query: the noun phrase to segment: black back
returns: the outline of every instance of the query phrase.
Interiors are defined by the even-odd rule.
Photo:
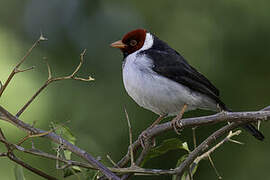
[[[153,46],[151,48],[141,52],[146,55],[153,60],[154,65],[152,69],[157,73],[169,79],[184,85],[192,90],[203,94],[214,100],[219,105],[221,109],[227,110],[224,103],[219,99],[219,90],[204,76],[191,66],[188,63],[179,53],[170,47],[164,42],[159,39],[153,34],[154,40]]]

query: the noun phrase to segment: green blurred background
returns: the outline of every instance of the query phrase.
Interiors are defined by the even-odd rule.
[[[0,80],[4,82],[13,67],[42,32],[50,40],[41,44],[31,55],[23,65],[24,68],[35,65],[35,70],[16,75],[14,79],[0,100],[1,105],[15,113],[43,83],[47,78],[47,70],[43,58],[46,57],[52,68],[54,76],[66,75],[72,71],[79,61],[79,55],[85,47],[87,51],[84,64],[79,74],[83,76],[91,75],[97,80],[93,82],[63,81],[52,84],[43,92],[21,117],[26,122],[31,124],[36,120],[36,128],[49,129],[50,121],[63,123],[70,127],[77,139],[77,145],[95,156],[100,156],[105,164],[110,164],[106,159],[106,154],[110,154],[113,160],[118,161],[126,152],[128,145],[128,131],[123,108],[126,107],[130,117],[135,137],[144,129],[152,123],[157,116],[151,112],[138,107],[126,93],[123,86],[121,72],[122,54],[118,51],[109,47],[110,43],[121,38],[127,32],[136,28],[145,28],[155,34],[178,51],[195,67],[204,74],[220,89],[222,100],[235,111],[245,111],[258,110],[270,104],[270,73],[269,69],[270,63],[270,14],[269,10],[270,2],[265,0],[195,1],[154,1],[94,0],[89,1],[59,0],[1,0],[0,5]],[[217,150],[212,156],[216,166],[223,178],[233,180],[270,179],[269,169],[270,161],[269,151],[270,145],[269,141],[270,137],[269,124],[264,123],[261,128],[266,137],[265,142],[259,142],[245,132],[236,138],[246,144],[242,146],[228,143]],[[174,151],[170,153],[146,163],[145,167],[170,169],[174,167],[178,158],[182,156],[184,152],[180,151]],[[27,155],[18,154],[21,158],[55,176],[61,177],[62,172],[55,170],[55,162]],[[213,169],[208,161],[202,161],[194,179],[217,179]],[[0,162],[0,179],[15,179],[13,172],[14,163],[1,157]],[[10,141],[15,142],[25,134],[17,129],[1,121],[0,126]],[[199,143],[222,125],[201,127],[197,129]],[[48,152],[53,152],[50,148],[50,141],[34,138],[35,146]],[[192,148],[191,129],[185,129],[179,139],[188,142]],[[205,115],[213,112],[195,111],[184,114],[187,117]],[[177,137],[174,132],[165,134],[157,139],[158,142],[170,137]],[[42,179],[25,170],[26,179]],[[162,175],[161,177],[137,177],[137,179],[171,179]],[[5,149],[1,143],[0,152]],[[29,147],[30,143],[25,143],[25,147]],[[77,179],[73,177],[68,179]]]

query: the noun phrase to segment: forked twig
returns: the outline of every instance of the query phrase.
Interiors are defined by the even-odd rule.
[[[199,156],[193,161],[197,164],[203,159],[207,159],[211,153],[212,153],[218,148],[226,142],[230,141],[230,142],[238,143],[236,144],[241,144],[241,143],[237,141],[238,142],[235,142],[235,140],[230,139],[235,136],[238,136],[241,132],[241,130],[238,130],[234,132],[230,131],[228,135],[221,141],[218,143],[213,147],[206,152]]]
[[[33,167],[26,163],[21,160],[22,159],[17,158],[13,152],[14,148],[15,149],[11,143],[7,142],[6,137],[5,137],[3,132],[2,131],[0,127],[0,141],[4,143],[8,152],[6,153],[5,154],[6,157],[27,169],[42,177],[46,178],[44,179],[56,180],[58,179],[54,177],[49,175],[42,171],[38,169]],[[4,157],[4,154],[3,155]]]
[[[222,179],[222,178],[214,164],[214,163],[209,153],[208,158],[209,160],[211,165],[213,168],[218,178],[218,179]]]
[[[22,139],[17,143],[18,147],[20,145],[30,138],[41,137],[49,134],[50,133],[54,131],[54,129],[51,129],[51,130],[43,132],[44,133],[36,134],[29,134]]]
[[[72,152],[88,162],[91,165],[102,172],[104,174],[110,179],[116,180],[120,180],[120,178],[118,177],[113,173],[106,167],[95,159],[95,158],[85,151],[76,146],[64,139],[59,136],[53,132],[51,132],[46,135],[41,136],[41,137],[45,137],[58,144],[60,144],[66,149]],[[47,131],[41,130],[30,125],[25,123],[14,116],[6,110],[0,105],[0,111],[4,117],[5,118],[1,118],[1,119],[10,123],[14,125],[22,130],[31,134],[41,134]]]
[[[119,168],[117,165],[112,159],[108,153],[106,156],[108,160],[112,163],[112,165]]]
[[[75,76],[80,69],[84,61],[84,57],[86,52],[86,49],[84,49],[82,53],[80,55],[80,62],[73,72],[70,75],[61,77],[52,77],[52,72],[49,64],[47,62],[48,74],[48,78],[44,83],[38,90],[29,100],[18,112],[16,115],[16,117],[20,117],[20,116],[34,100],[50,83],[63,80],[67,80],[71,79],[81,81],[85,81],[87,82],[92,81],[95,79],[90,76],[87,78],[83,78]]]
[[[18,73],[23,72],[30,70],[34,68],[34,66],[24,69],[20,70],[19,68],[21,65],[27,58],[31,53],[34,48],[37,47],[40,42],[43,41],[47,40],[47,38],[46,38],[41,34],[38,40],[36,40],[36,41],[23,57],[16,65],[10,74],[8,78],[4,84],[4,85],[1,86],[0,91],[0,98],[7,87],[14,76],[14,75]]]

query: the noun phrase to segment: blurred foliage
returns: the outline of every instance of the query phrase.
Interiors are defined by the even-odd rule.
[[[76,138],[71,131],[70,128],[62,124],[51,122],[51,128],[55,133],[69,142],[74,145],[75,145],[76,142]],[[54,142],[51,142],[52,146],[52,147],[56,152],[56,156],[67,160],[72,160],[71,155],[72,157],[72,152],[68,150],[65,149],[58,144]],[[63,169],[63,177],[65,177],[65,178],[75,174],[78,173],[82,172],[80,167],[76,166],[72,166]],[[61,169],[65,164],[58,161],[57,164],[57,169]]]
[[[36,66],[34,71],[17,74],[0,101],[1,105],[15,113],[43,83],[47,77],[47,69],[42,57],[47,58],[53,70],[53,75],[65,75],[72,71],[79,61],[79,55],[83,49],[88,49],[84,64],[80,72],[82,76],[90,74],[97,80],[89,83],[70,81],[66,81],[52,84],[44,91],[21,117],[26,122],[32,124],[35,120],[38,128],[49,129],[50,122],[63,123],[68,126],[77,138],[76,144],[96,156],[100,156],[106,164],[111,165],[106,159],[106,154],[110,154],[115,162],[127,152],[128,142],[128,132],[123,107],[125,106],[129,113],[135,137],[144,129],[152,123],[156,115],[137,106],[127,95],[122,84],[121,73],[121,65],[122,57],[121,53],[109,47],[110,43],[118,39],[127,32],[135,28],[145,28],[152,32],[183,54],[186,59],[210,79],[221,90],[221,96],[225,103],[235,111],[248,110],[257,110],[269,105],[270,77],[269,65],[270,51],[270,15],[269,10],[270,2],[265,0],[195,1],[172,0],[166,1],[155,1],[93,0],[89,1],[59,0],[8,0],[0,2],[0,80],[4,82],[13,67],[42,32],[50,40],[37,47],[22,67]],[[216,166],[224,178],[232,180],[269,179],[269,142],[270,132],[265,130],[270,126],[265,122],[261,128],[267,139],[262,143],[257,141],[251,136],[244,133],[239,138],[246,143],[244,147],[233,144],[226,144],[212,155]],[[175,150],[165,155],[150,160],[144,166],[155,168],[173,168],[181,154]],[[55,170],[55,162],[24,155],[24,159],[38,168],[44,169],[49,173],[56,176],[63,176],[62,172]],[[216,179],[215,173],[208,161],[203,161],[195,175],[195,179]],[[0,161],[1,171],[1,179],[15,179],[13,172],[14,163],[1,157]],[[1,127],[9,140],[15,142],[25,134],[6,123],[0,122]],[[221,125],[197,128],[198,142],[200,142]],[[52,153],[48,141],[34,138],[35,146]],[[192,130],[188,129],[182,132],[181,141],[192,143]],[[184,114],[187,116],[198,116],[212,113],[203,111],[195,111]],[[172,131],[157,139],[158,143],[167,138],[177,137]],[[25,179],[39,179],[41,178],[25,170]],[[153,177],[140,177],[140,179],[153,179]],[[4,146],[0,145],[0,152],[4,150]],[[167,177],[154,177],[158,180]]]
[[[153,158],[155,158],[167,153],[172,150],[185,150],[188,154],[190,151],[188,147],[187,142],[184,142],[184,143],[178,138],[172,138],[164,140],[161,144],[156,146],[157,147],[152,148],[146,156],[142,165],[143,167],[143,164]]]
[[[17,164],[16,164],[14,168],[15,179],[18,180],[25,180],[23,169],[23,167]]]

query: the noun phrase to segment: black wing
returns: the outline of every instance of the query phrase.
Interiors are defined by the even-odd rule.
[[[193,90],[201,93],[206,95],[217,102],[222,110],[230,111],[225,105],[219,98],[219,90],[205,77],[194,68],[188,64],[188,62],[177,52],[171,48],[165,43],[154,36],[154,42],[153,46],[149,49],[142,52],[141,53],[148,55],[154,61],[154,65],[153,70],[157,73],[169,79],[182,84]],[[245,125],[241,126],[249,132],[256,138],[263,141],[264,137],[263,134],[259,131],[251,124],[247,124]]]
[[[143,53],[150,57],[154,61],[154,65],[153,70],[157,73],[166,77],[169,79],[182,84],[186,86],[192,90],[199,92],[206,95],[218,103],[222,109],[226,110],[225,104],[219,99],[219,90],[205,77],[194,68],[188,64],[188,63],[181,55],[171,48],[167,46],[166,49],[160,50],[154,47],[144,51]]]

